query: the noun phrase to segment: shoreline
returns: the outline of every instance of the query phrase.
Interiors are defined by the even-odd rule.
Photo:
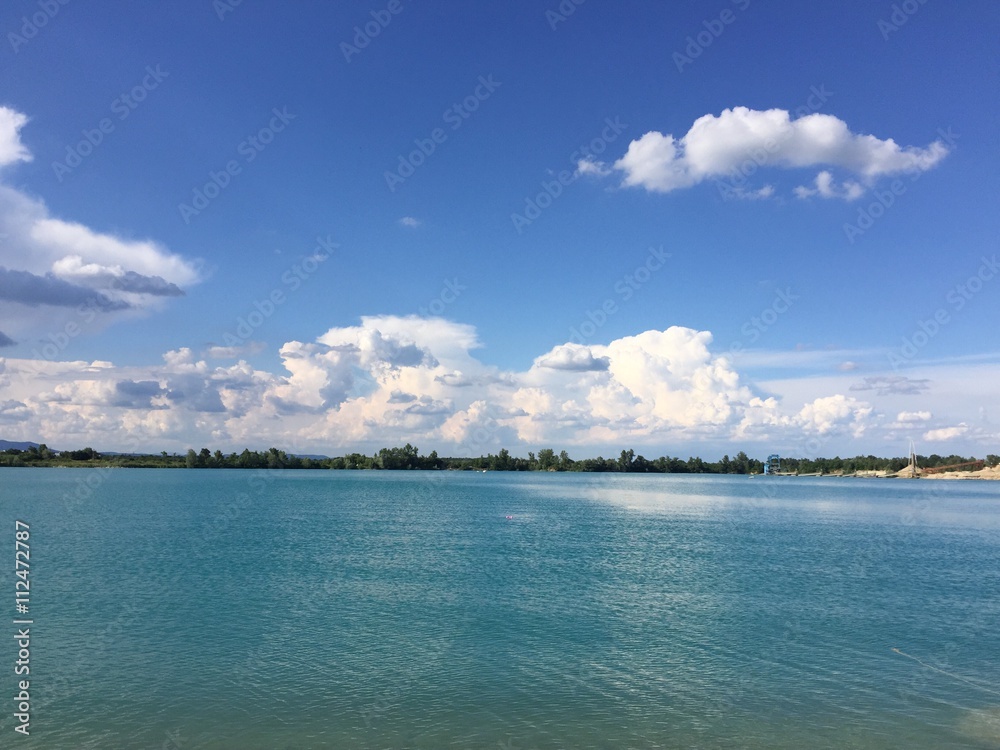
[[[489,473],[504,474],[627,474],[631,476],[744,476],[748,478],[772,477],[785,479],[806,478],[841,479],[883,479],[969,481],[1000,481],[1000,467],[970,472],[953,472],[919,475],[914,477],[886,471],[864,471],[853,473],[817,473],[729,474],[714,472],[601,472],[574,470],[563,471],[521,470],[490,470]],[[410,469],[392,469],[365,467],[347,468],[329,468],[320,466],[292,468],[288,467],[252,467],[230,466],[226,467],[216,467],[212,470],[232,471],[351,472],[486,473],[486,470],[472,468]],[[141,470],[182,470],[188,467],[176,465],[154,466],[132,465],[110,462],[103,464],[81,462],[77,464],[54,463],[44,464],[4,465],[0,469],[86,469],[103,470],[118,469]]]

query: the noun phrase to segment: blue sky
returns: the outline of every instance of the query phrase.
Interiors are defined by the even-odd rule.
[[[755,0],[661,3],[435,3],[113,2],[8,2],[1,14],[0,185],[4,189],[0,287],[0,431],[5,437],[105,448],[271,445],[329,453],[411,441],[443,451],[480,453],[504,443],[516,453],[551,444],[581,455],[634,445],[650,453],[781,449],[801,453],[904,452],[911,437],[924,452],[996,452],[1000,430],[990,419],[998,366],[996,253],[998,10],[994,3],[766,3]],[[97,297],[98,310],[80,312],[78,295]],[[253,316],[275,292],[274,314]]]

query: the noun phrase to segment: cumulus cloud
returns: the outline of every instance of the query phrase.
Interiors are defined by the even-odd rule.
[[[793,420],[805,430],[821,435],[825,435],[839,429],[849,429],[853,436],[860,437],[868,426],[868,421],[873,409],[867,404],[840,394],[819,398],[803,407]]]
[[[718,116],[710,114],[699,117],[683,137],[652,131],[631,142],[626,153],[612,166],[623,173],[623,186],[638,186],[654,192],[667,192],[695,185],[707,179],[737,174],[748,161],[759,167],[804,168],[817,166],[836,167],[858,176],[868,183],[886,175],[927,170],[938,164],[949,152],[943,141],[936,141],[925,147],[900,146],[891,138],[883,140],[871,135],[853,133],[844,121],[831,115],[814,113],[793,120],[789,112],[781,109],[759,110],[737,107],[725,110]],[[812,188],[801,188],[796,194],[854,199],[864,190],[860,183],[848,180],[837,186],[829,171],[823,170],[817,177]]]
[[[591,406],[605,410],[609,407],[627,407],[631,398],[637,400],[628,411],[638,423],[649,430],[664,426],[689,427],[701,424],[725,424],[734,418],[736,406],[752,398],[750,390],[741,384],[739,376],[726,358],[713,355],[710,351],[711,333],[675,326],[662,331],[650,331],[613,341],[606,347],[595,347],[595,353],[607,356],[610,361],[608,371],[611,378],[600,398],[591,398]],[[624,412],[608,411],[607,417],[620,417]]]
[[[6,332],[22,338],[60,325],[73,308],[86,304],[92,311],[102,313],[97,324],[104,325],[117,319],[116,315],[157,308],[166,298],[182,296],[182,288],[202,280],[199,263],[170,251],[155,241],[132,239],[98,231],[82,224],[52,216],[45,203],[5,184],[0,184],[0,234],[5,238],[0,247],[0,319],[4,320]],[[30,161],[32,155],[21,139],[21,129],[29,122],[26,116],[9,108],[0,107],[0,168],[9,168],[18,161]],[[47,308],[43,315],[28,309],[39,306]]]
[[[146,294],[154,296],[181,296],[185,293],[175,284],[165,281],[161,276],[147,276],[124,268],[120,265],[106,266],[96,263],[85,263],[79,255],[69,255],[53,263],[52,270],[53,274],[63,279],[96,289],[103,289],[141,295]]]
[[[28,421],[33,415],[32,410],[23,402],[11,399],[0,401],[0,424],[10,424]]]
[[[150,380],[144,381],[122,380],[115,383],[115,392],[108,405],[132,409],[139,408],[153,408],[152,400],[165,392],[158,381]]]
[[[931,412],[925,411],[909,412],[903,411],[898,413],[897,418],[898,423],[908,424],[919,423],[929,421],[932,417]]]
[[[178,255],[170,253],[157,243],[149,240],[129,240],[97,232],[79,223],[69,222],[39,214],[30,224],[29,237],[38,253],[52,258],[52,263],[74,257],[82,263],[121,268],[127,267],[139,273],[150,276],[157,276],[177,284],[191,284],[199,281],[200,275],[197,264]]]
[[[279,446],[302,452],[334,453],[411,442],[461,456],[542,444],[567,446],[664,446],[715,441],[773,442],[810,435],[858,437],[873,424],[871,406],[839,393],[786,404],[758,393],[734,368],[730,358],[713,352],[711,333],[677,326],[644,332],[595,345],[562,344],[536,358],[526,371],[502,370],[475,357],[480,343],[474,327],[438,318],[370,316],[357,325],[333,327],[313,342],[287,341],[279,350],[283,368],[275,372],[257,370],[244,361],[217,367],[187,347],[167,352],[159,365],[121,367],[106,363],[5,360],[0,399],[9,401],[7,421],[17,419],[10,437],[60,436],[60,443],[112,448],[137,440],[152,449],[183,449],[195,443],[226,448]]]
[[[608,369],[610,361],[607,357],[594,357],[593,353],[589,347],[571,343],[567,344],[556,347],[547,354],[536,359],[534,363],[536,367],[576,371],[599,371]]]
[[[923,434],[924,441],[939,442],[947,442],[966,435],[969,431],[969,425],[962,423],[956,426],[929,430]]]
[[[399,223],[403,226],[409,228],[416,228],[421,226],[422,222],[418,219],[414,217],[408,216],[400,218]]]

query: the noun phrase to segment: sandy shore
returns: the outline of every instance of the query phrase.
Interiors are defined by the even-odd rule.
[[[973,471],[955,471],[924,474],[922,470],[918,469],[917,479],[952,480],[1000,480],[1000,465],[997,466]],[[864,470],[853,473],[833,472],[826,474],[780,474],[776,476],[829,477],[858,478],[911,478],[910,470],[907,468],[897,472],[882,470]]]
[[[918,478],[925,479],[960,480],[971,480],[975,479],[984,480],[1000,480],[1000,466],[989,468],[985,468],[974,471],[954,471],[939,473],[922,474],[918,469]],[[905,469],[895,475],[904,478],[909,478],[909,469]]]

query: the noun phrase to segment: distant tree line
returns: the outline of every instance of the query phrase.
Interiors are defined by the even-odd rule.
[[[477,457],[440,457],[435,450],[425,456],[408,442],[404,447],[383,448],[371,455],[355,453],[333,458],[313,458],[291,454],[273,447],[265,451],[244,450],[240,453],[190,449],[184,454],[102,454],[89,447],[79,450],[54,452],[44,444],[24,450],[12,449],[0,452],[0,466],[106,466],[110,464],[134,468],[364,470],[473,470],[504,471],[565,471],[588,472],[713,474],[757,474],[763,472],[763,463],[740,450],[732,459],[727,453],[717,462],[708,462],[698,457],[683,458],[667,456],[649,459],[630,450],[622,450],[617,458],[599,457],[573,460],[564,449],[557,455],[551,447],[528,453],[526,457],[512,456],[507,449]],[[781,459],[781,471],[804,474],[854,473],[860,471],[899,471],[908,465],[908,458],[883,458],[870,455],[850,458]],[[928,468],[971,462],[977,459],[953,455],[943,455],[917,456],[919,467]],[[997,466],[1000,456],[989,454],[985,459],[987,466]]]

